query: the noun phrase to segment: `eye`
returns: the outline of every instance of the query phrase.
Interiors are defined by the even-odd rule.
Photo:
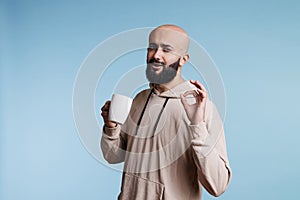
[[[156,50],[158,48],[157,45],[153,44],[151,44],[148,46],[148,50]]]
[[[164,50],[163,51],[167,53],[168,52],[172,51],[172,49],[167,47],[162,49]]]

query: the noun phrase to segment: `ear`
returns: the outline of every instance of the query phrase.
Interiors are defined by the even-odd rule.
[[[187,52],[185,55],[180,58],[180,60],[179,65],[182,66],[185,64],[186,64],[186,63],[189,59],[189,55]]]

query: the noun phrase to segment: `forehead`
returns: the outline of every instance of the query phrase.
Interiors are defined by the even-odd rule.
[[[163,45],[161,44],[173,46],[175,48],[181,49],[185,47],[186,44],[188,39],[187,35],[181,32],[175,30],[164,28],[159,28],[161,29],[156,29],[153,31],[151,33],[149,37],[149,43],[153,43],[161,45]]]

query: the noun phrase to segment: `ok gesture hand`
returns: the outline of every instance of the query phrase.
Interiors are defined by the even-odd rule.
[[[183,94],[181,94],[181,101],[183,105],[189,119],[192,125],[196,125],[200,123],[200,122],[204,122],[205,118],[205,109],[207,97],[207,92],[203,85],[198,81],[190,80],[190,84],[191,83],[196,86],[197,89],[193,90],[187,91]],[[188,95],[192,95],[195,97],[196,101],[196,103],[192,104],[193,105],[188,104],[186,98],[184,98]]]

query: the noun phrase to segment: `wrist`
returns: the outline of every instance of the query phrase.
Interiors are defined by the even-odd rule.
[[[116,123],[111,122],[108,124],[105,123],[105,126],[108,128],[116,128],[118,124]]]

